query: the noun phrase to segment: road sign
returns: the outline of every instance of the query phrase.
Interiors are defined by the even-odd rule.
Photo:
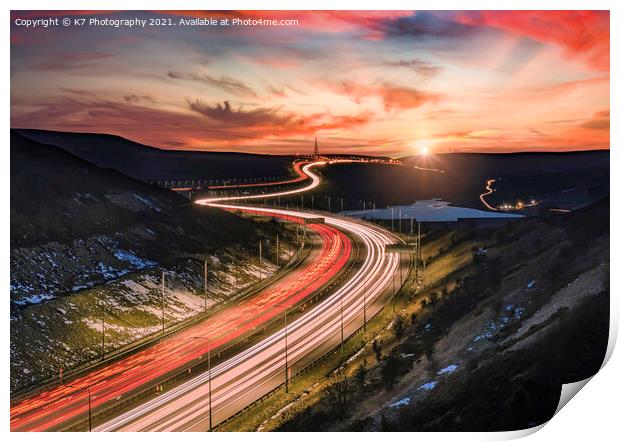
[[[410,252],[412,252],[416,250],[416,245],[414,244],[400,244],[396,243],[394,244],[386,244],[385,247],[385,251],[389,253]]]

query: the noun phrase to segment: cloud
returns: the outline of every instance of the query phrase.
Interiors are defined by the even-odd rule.
[[[242,107],[235,108],[228,101],[210,106],[198,100],[187,100],[188,107],[192,112],[181,109],[174,111],[160,108],[141,98],[137,101],[133,98],[116,101],[103,99],[98,96],[85,96],[69,94],[52,100],[39,102],[35,108],[28,106],[23,107],[18,103],[12,103],[11,127],[117,134],[148,145],[173,148],[205,149],[214,150],[228,147],[237,150],[259,152],[265,147],[272,154],[271,146],[289,142],[296,146],[305,143],[321,132],[332,131],[336,133],[366,124],[371,120],[372,114],[368,112],[350,115],[333,115],[327,112],[304,115],[286,111],[280,108],[260,108],[246,109]]]
[[[154,103],[155,100],[150,96],[148,95],[143,95],[129,94],[122,97],[124,101],[128,103],[132,103],[147,102]]]
[[[271,125],[285,125],[294,123],[293,118],[289,115],[278,115],[278,108],[258,108],[246,111],[243,108],[233,109],[228,100],[221,104],[219,103],[213,106],[205,104],[199,100],[187,100],[191,110],[218,122],[230,125],[251,126],[262,125],[260,126]]]
[[[193,111],[223,125],[230,127],[237,127],[246,133],[261,132],[263,136],[275,135],[280,136],[289,136],[297,134],[310,134],[321,130],[350,128],[368,123],[373,115],[369,111],[354,115],[332,115],[328,113],[315,113],[307,115],[296,114],[282,110],[280,107],[264,108],[255,108],[247,111],[242,107],[234,109],[229,101],[212,105],[208,105],[199,100],[188,100],[189,108]]]
[[[167,74],[168,77],[174,79],[187,80],[215,87],[219,89],[233,94],[237,96],[249,96],[254,98],[258,97],[255,91],[240,80],[227,76],[216,78],[207,74],[201,74],[187,73],[175,71],[169,71]]]
[[[361,103],[366,97],[373,96],[379,97],[382,101],[386,111],[411,109],[420,107],[427,103],[438,101],[439,95],[418,89],[386,83],[369,86],[358,83],[348,81],[344,81],[331,86],[338,93],[349,96],[355,103]]]
[[[375,27],[377,31],[383,33],[386,37],[409,38],[423,39],[431,37],[453,39],[467,37],[475,34],[480,29],[467,23],[454,21],[449,13],[422,11],[417,11],[409,15],[386,18],[377,22]]]
[[[438,75],[444,68],[427,61],[419,59],[412,59],[410,60],[400,60],[396,62],[385,62],[384,65],[390,67],[400,67],[411,68],[417,73],[421,75],[430,77]]]
[[[609,11],[465,11],[458,14],[455,19],[460,23],[480,27],[490,27],[500,29],[544,43],[552,43],[564,48],[566,55],[570,57],[579,57],[596,70],[609,71],[610,30]]]
[[[597,112],[590,118],[584,121],[580,125],[580,127],[590,129],[599,130],[603,130],[610,131],[610,112],[611,111],[607,110]]]

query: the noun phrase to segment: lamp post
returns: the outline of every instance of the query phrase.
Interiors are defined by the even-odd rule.
[[[207,312],[208,291],[208,264],[207,259],[205,259],[204,264],[204,311],[205,317]]]
[[[364,279],[363,282],[363,328],[365,332],[366,330],[367,315],[366,310],[366,279]]]
[[[194,336],[193,339],[202,339],[207,341],[208,370],[208,391],[209,389],[208,396],[209,408],[208,412],[209,418],[209,431],[211,432],[213,428],[212,421],[212,396],[211,373],[211,352],[210,354],[211,346],[211,342],[210,338],[206,337]]]
[[[92,421],[91,402],[91,391],[90,387],[91,386],[87,387],[88,395],[88,416],[89,432],[92,432]]]
[[[162,334],[166,333],[165,332],[165,274],[163,270],[162,269],[161,290],[161,312],[162,330]]]
[[[285,391],[288,395],[289,389],[289,385],[288,364],[288,332],[287,315],[287,311],[288,309],[285,305],[284,312],[285,334]]]
[[[101,359],[104,360],[105,358],[105,333],[106,329],[105,316],[106,312],[105,309],[105,305],[102,305],[101,308],[102,311],[101,316],[102,328],[101,349]]]
[[[341,351],[341,359],[343,356],[344,334],[343,317],[343,291],[341,291],[340,298],[340,322],[341,328],[340,326],[341,332],[341,343],[340,347]]]

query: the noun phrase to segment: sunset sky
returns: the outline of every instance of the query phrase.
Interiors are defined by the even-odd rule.
[[[78,12],[12,12],[11,55],[11,127],[117,134],[142,143],[162,148],[277,153],[310,153],[316,135],[323,151],[394,155],[415,154],[426,147],[435,152],[490,152],[609,149],[609,14],[605,12],[513,12],[389,11],[367,12],[122,12],[78,13],[84,17],[112,18],[249,17],[299,20],[299,26],[263,27],[234,26],[224,27],[186,26],[134,28],[55,27],[28,29],[14,25],[17,17],[77,17]]]

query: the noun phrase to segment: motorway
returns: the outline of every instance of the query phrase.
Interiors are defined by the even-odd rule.
[[[129,431],[198,431],[210,428],[207,408],[212,409],[212,424],[217,425],[284,382],[285,365],[289,366],[289,374],[296,373],[318,357],[338,345],[339,341],[360,327],[365,308],[368,318],[381,308],[389,298],[400,261],[398,255],[384,254],[384,245],[398,240],[392,235],[375,226],[333,215],[325,215],[325,224],[306,224],[321,241],[320,250],[296,270],[250,299],[226,309],[206,320],[152,346],[65,384],[28,398],[11,406],[11,431],[39,431],[64,428],[68,422],[83,419],[88,410],[88,389],[93,410],[145,388],[153,388],[162,378],[211,352],[219,351],[227,344],[251,332],[324,288],[344,267],[350,259],[352,246],[348,235],[354,236],[365,254],[361,267],[329,297],[281,330],[187,382],[152,399],[97,427],[98,431],[124,430]],[[302,172],[311,181],[302,188],[267,194],[203,199],[196,203],[234,211],[241,211],[303,223],[306,218],[321,216],[313,213],[271,209],[238,205],[236,201],[283,196],[308,191],[320,185],[320,179],[311,169],[324,165],[325,160],[303,165]],[[209,395],[209,376],[211,387],[211,407],[204,408]],[[284,355],[285,335],[287,343],[288,355]]]
[[[65,423],[87,412],[89,387],[91,391],[91,407],[95,409],[145,386],[149,386],[163,376],[206,354],[208,350],[219,350],[228,344],[279,316],[285,308],[295,305],[320,289],[339,273],[350,259],[352,246],[349,238],[336,228],[322,224],[309,224],[308,227],[319,244],[300,266],[272,285],[265,288],[256,295],[220,312],[208,319],[152,346],[104,367],[93,371],[72,381],[23,400],[11,407],[11,430],[16,431],[40,431],[59,428]],[[287,222],[303,223],[303,219],[288,213]],[[210,338],[210,344],[197,336]],[[285,216],[273,213],[274,217]]]
[[[385,254],[384,246],[398,240],[395,236],[376,226],[342,217],[322,214],[325,224],[355,236],[363,246],[365,253],[362,265],[353,276],[317,306],[279,331],[212,369],[181,385],[97,427],[95,431],[204,431],[224,421],[285,382],[285,376],[292,376],[320,356],[335,347],[363,324],[364,310],[369,318],[380,309],[390,298],[401,261],[398,254]],[[237,205],[232,202],[240,200],[282,196],[309,190],[317,186],[321,180],[310,169],[326,163],[316,162],[304,166],[304,171],[312,180],[305,188],[258,196],[213,198],[197,201],[198,204],[208,205],[230,210],[245,210],[272,216],[276,215],[300,218],[317,217],[317,214]]]

